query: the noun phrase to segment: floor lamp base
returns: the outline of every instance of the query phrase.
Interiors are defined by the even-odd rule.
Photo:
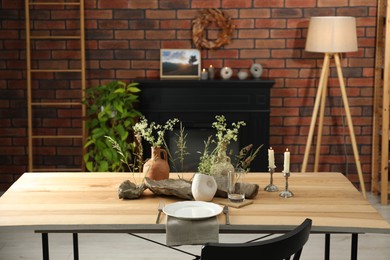
[[[303,163],[301,172],[306,172],[307,164],[314,133],[314,129],[316,124],[318,113],[319,115],[318,132],[317,137],[316,150],[314,168],[314,172],[318,172],[318,163],[319,159],[321,142],[326,96],[327,81],[329,73],[330,60],[333,55],[336,65],[337,71],[345,112],[346,114],[351,142],[354,154],[355,161],[363,197],[366,198],[366,194],[363,176],[360,162],[356,140],[347,96],[341,66],[339,54],[325,53],[325,55],[318,88],[311,122],[307,141],[305,151]]]

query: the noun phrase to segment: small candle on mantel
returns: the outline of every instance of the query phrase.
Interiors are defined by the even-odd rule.
[[[274,151],[271,146],[269,150],[268,148],[268,167],[271,168],[275,168],[276,166],[275,167],[274,155]]]
[[[214,79],[214,76],[215,74],[213,65],[210,65],[208,69],[208,75],[209,79]]]
[[[284,172],[286,173],[290,172],[290,153],[288,149],[288,147],[284,153]]]
[[[208,73],[204,67],[201,72],[201,80],[207,80],[208,78]]]

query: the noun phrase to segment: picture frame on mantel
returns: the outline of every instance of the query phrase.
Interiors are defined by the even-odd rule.
[[[160,78],[165,79],[199,79],[201,71],[201,55],[199,50],[195,49],[161,49],[160,54]]]

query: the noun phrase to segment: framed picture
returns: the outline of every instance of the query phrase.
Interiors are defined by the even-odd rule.
[[[196,49],[161,49],[160,62],[160,78],[200,78],[201,60],[200,51]]]

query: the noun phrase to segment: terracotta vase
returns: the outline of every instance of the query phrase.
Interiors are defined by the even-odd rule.
[[[161,180],[168,179],[170,170],[168,162],[168,156],[166,150],[160,147],[151,147],[151,158],[144,164],[143,168],[143,172],[145,176],[153,180]]]
[[[196,201],[211,201],[216,193],[217,189],[217,183],[213,176],[208,175],[200,173],[196,173],[194,176],[191,186],[191,191],[193,196]]]

